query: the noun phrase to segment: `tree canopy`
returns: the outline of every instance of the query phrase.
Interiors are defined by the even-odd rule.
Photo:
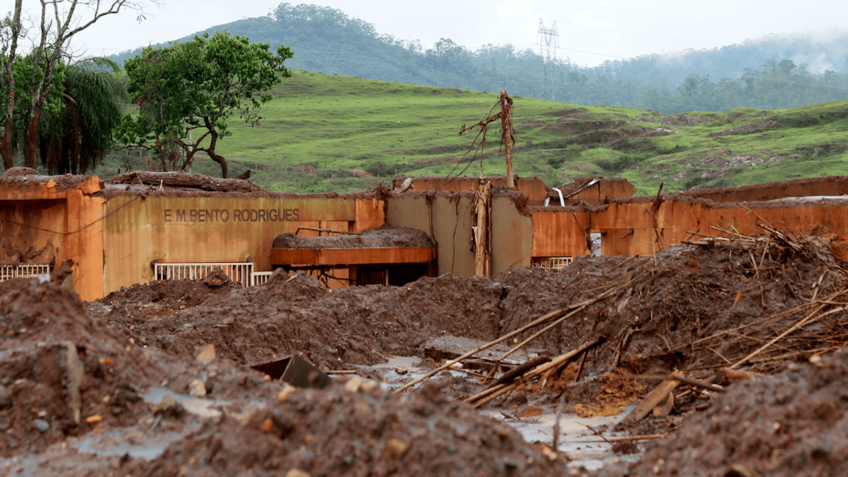
[[[125,116],[116,131],[119,141],[154,149],[160,161],[159,168],[184,170],[191,166],[197,152],[204,152],[221,167],[223,177],[228,178],[227,160],[216,152],[217,141],[231,134],[226,121],[235,113],[252,126],[260,126],[260,106],[274,97],[266,91],[292,73],[284,64],[285,60],[294,57],[291,48],[280,45],[273,54],[268,43],[250,43],[249,37],[231,36],[227,33],[217,33],[212,36],[205,34],[187,42],[173,44],[164,48],[146,47],[140,55],[127,61],[125,65],[129,80],[127,88],[132,100],[140,107],[138,117]],[[180,160],[174,151],[181,151],[183,156]]]

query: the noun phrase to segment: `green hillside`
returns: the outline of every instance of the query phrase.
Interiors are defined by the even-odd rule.
[[[780,180],[845,173],[848,156],[848,101],[839,101],[786,110],[760,111],[741,107],[724,113],[696,112],[669,116],[650,111],[611,107],[587,107],[516,97],[514,118],[517,134],[514,168],[519,175],[539,175],[550,185],[564,184],[582,175],[624,176],[637,186],[637,194],[652,194],[663,181],[668,192],[698,187],[734,186]],[[296,71],[272,91],[276,98],[262,109],[262,127],[251,128],[234,118],[231,122],[232,135],[221,142],[217,148],[229,161],[233,177],[249,167],[253,172],[252,181],[270,190],[299,192],[356,191],[389,180],[393,174],[444,175],[453,170],[472,138],[457,135],[461,126],[481,120],[498,99],[496,94]],[[95,172],[102,176],[113,175],[122,164],[139,170],[147,163],[136,155],[110,155]],[[482,171],[487,174],[504,173],[504,158],[497,153],[499,135],[493,127]],[[196,161],[194,171],[219,176],[218,165],[203,156]],[[481,174],[479,160],[469,166],[465,175]]]
[[[693,110],[724,111],[732,107],[785,108],[848,98],[848,62],[844,53],[848,47],[848,30],[833,31],[824,38],[809,32],[768,36],[718,48],[669,52],[608,61],[594,67],[582,66],[563,56],[556,60],[554,71],[548,70],[556,92],[542,90],[545,69],[538,50],[517,48],[509,44],[492,44],[473,50],[444,38],[431,46],[381,33],[365,19],[354,18],[337,9],[313,5],[281,3],[265,17],[249,18],[207,28],[207,33],[224,32],[249,37],[252,42],[269,43],[273,52],[281,43],[291,48],[295,56],[285,63],[293,69],[439,87],[494,91],[506,88],[515,94],[582,105],[609,105],[656,110],[671,114]],[[143,51],[140,47],[109,57],[120,65]],[[195,36],[190,35],[176,40],[186,42]],[[493,30],[493,42],[498,38]]]

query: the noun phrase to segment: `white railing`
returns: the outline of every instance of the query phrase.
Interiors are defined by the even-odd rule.
[[[542,257],[538,258],[532,258],[531,268],[541,268],[547,270],[558,270],[567,267],[572,261],[572,257]]]
[[[16,278],[22,278],[35,277],[40,274],[50,274],[50,264],[21,264],[19,265],[0,265],[0,281]]]
[[[273,272],[253,272],[251,276],[252,286],[258,286],[263,285],[268,282],[269,279]]]
[[[156,263],[154,271],[154,279],[158,280],[203,279],[216,268],[221,270],[232,280],[241,283],[244,287],[251,286],[253,269],[253,263]]]

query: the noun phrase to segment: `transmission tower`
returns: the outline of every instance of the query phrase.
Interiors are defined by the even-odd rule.
[[[557,95],[558,85],[556,68],[557,64],[556,59],[556,51],[558,47],[559,37],[555,21],[550,28],[546,28],[541,18],[537,34],[543,65],[543,77],[541,91],[541,99],[546,99],[552,101],[557,101]]]

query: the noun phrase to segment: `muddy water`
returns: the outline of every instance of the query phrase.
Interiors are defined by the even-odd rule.
[[[617,455],[612,452],[612,445],[602,440],[604,438],[625,437],[625,433],[611,431],[635,406],[628,406],[618,416],[585,418],[571,414],[562,414],[559,419],[560,435],[557,450],[572,459],[568,467],[584,467],[594,471],[613,461],[637,461],[639,455]],[[542,406],[543,414],[527,418],[519,418],[504,414],[498,409],[482,410],[481,414],[506,423],[522,434],[525,440],[530,443],[536,442],[552,446],[556,416],[554,406]],[[420,358],[414,357],[389,356],[386,363],[369,366],[355,366],[362,375],[379,375],[383,384],[391,389],[395,389],[425,374],[430,370],[419,368]],[[451,376],[472,381],[478,379],[461,371],[450,370]],[[599,432],[603,438],[595,434],[592,429]]]

